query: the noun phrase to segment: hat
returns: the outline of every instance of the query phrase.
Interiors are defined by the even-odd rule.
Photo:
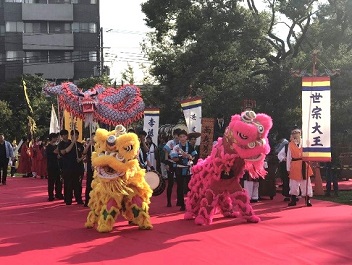
[[[201,136],[201,133],[197,132],[192,132],[188,134],[188,139],[195,138],[197,138]]]

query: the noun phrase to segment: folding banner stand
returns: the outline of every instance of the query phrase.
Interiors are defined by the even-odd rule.
[[[326,76],[321,77],[302,77],[302,133],[303,145],[302,160],[310,162],[315,176],[315,188],[314,193],[317,195],[322,195],[324,194],[319,164],[314,162],[327,162],[331,161],[330,121],[331,120],[330,109],[330,103],[331,99],[330,94],[330,77]]]

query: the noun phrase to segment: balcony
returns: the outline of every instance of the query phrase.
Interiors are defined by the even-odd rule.
[[[25,21],[73,21],[73,4],[22,4],[22,20]]]
[[[73,61],[68,63],[34,63],[36,64],[31,63],[27,64],[28,63],[24,63],[23,68],[23,73],[26,74],[32,74],[30,75],[38,74],[42,74],[42,77],[46,79],[73,79],[74,75],[74,65]]]
[[[74,38],[73,34],[48,34],[24,33],[23,36],[23,50],[73,50],[74,48]]]

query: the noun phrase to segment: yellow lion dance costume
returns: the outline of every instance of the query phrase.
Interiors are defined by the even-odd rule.
[[[96,225],[97,232],[110,232],[113,228],[116,218],[120,214],[131,223],[137,225],[141,229],[153,229],[150,221],[149,210],[150,198],[153,192],[145,180],[145,170],[140,168],[137,158],[140,145],[136,134],[132,133],[126,133],[126,129],[121,125],[117,125],[114,131],[108,131],[104,129],[97,129],[95,136],[95,151],[92,155],[92,165],[95,167],[89,203],[90,210],[84,227],[92,228]]]

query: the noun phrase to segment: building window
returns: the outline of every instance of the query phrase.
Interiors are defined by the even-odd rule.
[[[5,2],[12,3],[22,3],[22,0],[5,0]]]
[[[24,0],[24,3],[37,4],[38,3],[42,4],[46,4],[47,2],[47,0]]]
[[[22,60],[21,53],[20,51],[7,51],[6,54],[6,59],[7,61],[11,61]]]
[[[77,0],[71,0],[71,3],[74,4],[78,4],[80,2]]]
[[[71,23],[66,23],[54,22],[50,22],[49,25],[49,33],[71,33],[72,31],[71,27]]]
[[[5,25],[0,25],[0,36],[4,36],[5,34]]]
[[[72,53],[67,51],[49,51],[49,62],[52,63],[59,63],[70,62],[72,59]]]
[[[91,61],[96,62],[97,60],[97,52],[95,51],[89,51],[89,61]]]
[[[6,32],[18,32],[23,33],[23,27],[24,29],[23,22],[6,22],[5,28]]]
[[[90,3],[93,4],[97,4],[97,0],[90,0]]]
[[[79,51],[73,51],[72,54],[72,60],[73,62],[77,62],[81,60],[81,52]]]
[[[89,33],[96,33],[97,32],[96,23],[89,23]]]
[[[81,23],[76,22],[72,23],[72,31],[78,33],[78,32],[83,33],[96,33],[97,31],[96,23]]]
[[[71,0],[49,0],[48,3],[51,4],[70,4],[71,2]]]
[[[27,33],[47,33],[47,23],[45,22],[36,22],[34,23],[24,23],[24,32]]]
[[[26,51],[25,54],[24,63],[46,63],[47,61],[47,52],[45,51]]]

